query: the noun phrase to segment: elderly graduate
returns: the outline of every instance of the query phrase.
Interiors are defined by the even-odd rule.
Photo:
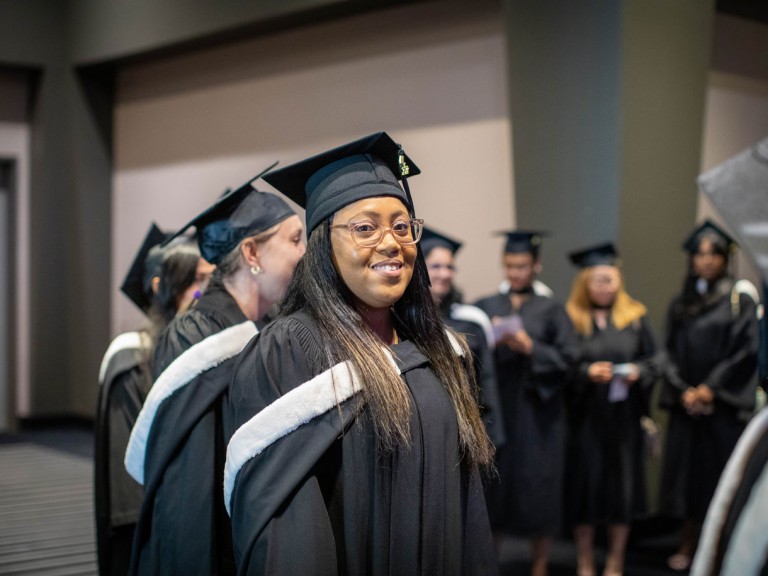
[[[225,447],[233,428],[224,409],[234,358],[263,325],[266,314],[282,298],[295,265],[304,252],[303,225],[282,197],[253,189],[250,182],[224,196],[181,230],[195,225],[202,256],[218,266],[207,289],[193,308],[175,319],[161,336],[155,354],[155,370],[159,372],[132,432],[125,458],[126,469],[146,490],[137,526],[131,565],[131,574],[204,575],[234,573],[229,519],[223,507],[222,490]]]
[[[265,180],[307,209],[308,249],[296,270],[279,317],[246,347],[237,364],[230,396],[230,408],[241,427],[229,443],[225,479],[225,499],[231,513],[238,574],[337,575],[496,574],[497,568],[479,473],[492,460],[492,449],[478,409],[470,352],[462,338],[444,327],[429,291],[428,275],[418,248],[423,222],[416,218],[405,176],[418,174],[418,169],[386,133],[378,133],[271,173]]]

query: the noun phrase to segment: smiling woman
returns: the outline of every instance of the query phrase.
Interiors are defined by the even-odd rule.
[[[333,260],[342,280],[351,290],[359,304],[373,310],[390,308],[401,297],[411,280],[417,252],[416,240],[413,229],[419,230],[418,225],[413,226],[403,203],[395,198],[384,197],[360,200],[338,211],[332,221],[347,223],[332,225]]]
[[[231,515],[239,573],[301,574],[495,574],[497,570],[479,475],[480,467],[489,463],[493,452],[481,422],[472,377],[471,356],[462,338],[444,328],[429,292],[427,270],[416,246],[422,232],[408,191],[397,182],[405,174],[418,175],[418,169],[386,134],[380,133],[325,153],[271,174],[267,181],[307,209],[308,249],[296,270],[279,318],[242,352],[233,378],[230,407],[235,421],[242,425],[229,444],[225,477],[225,501]]]

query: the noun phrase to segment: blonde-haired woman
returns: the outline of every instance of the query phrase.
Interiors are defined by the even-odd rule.
[[[566,308],[579,337],[581,356],[570,387],[571,443],[569,450],[569,484],[568,504],[570,520],[575,526],[579,576],[595,575],[593,545],[595,524],[608,524],[609,548],[603,575],[610,576],[622,575],[625,550],[632,519],[644,513],[645,497],[641,419],[647,410],[649,394],[656,377],[654,339],[645,317],[646,307],[630,297],[624,289],[616,250],[610,243],[571,253],[570,258],[581,270],[575,280]]]

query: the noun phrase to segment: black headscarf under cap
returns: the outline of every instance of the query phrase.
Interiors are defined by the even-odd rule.
[[[415,216],[412,201],[405,182],[405,178],[419,174],[420,170],[404,153],[401,147],[384,132],[379,132],[314,156],[264,176],[264,180],[298,204],[306,209],[307,233],[311,233],[320,223],[340,209],[361,199],[379,196],[391,196],[399,199],[408,207],[411,217]],[[405,190],[399,184],[398,180],[404,180]]]
[[[605,243],[569,253],[569,258],[571,262],[580,268],[585,268],[602,265],[613,266],[618,266],[619,255],[615,247],[612,243]]]
[[[276,165],[275,163],[237,189],[226,193],[213,205],[191,220],[164,244],[185,231],[188,227],[195,226],[197,230],[197,239],[202,257],[212,264],[217,264],[244,239],[269,229],[295,213],[283,199],[276,195],[258,191],[251,184]]]
[[[160,230],[153,221],[141,245],[121,286],[121,291],[140,309],[146,313],[151,305],[151,282],[157,271],[161,258],[149,258],[150,251],[162,243],[169,235]]]

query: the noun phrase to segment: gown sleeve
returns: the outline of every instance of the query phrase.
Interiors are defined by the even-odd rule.
[[[480,344],[476,362],[477,381],[479,389],[482,414],[488,433],[497,448],[507,441],[503,419],[503,412],[498,387],[493,353],[481,329],[477,335]]]
[[[660,355],[661,368],[664,379],[662,395],[659,405],[665,408],[670,408],[675,405],[679,404],[680,396],[691,384],[685,381],[680,374],[680,370],[671,353],[674,348],[676,335],[675,309],[677,305],[675,300],[670,305],[667,312],[666,325],[666,348]]]
[[[573,326],[564,308],[560,305],[553,307],[549,320],[550,324],[548,328],[552,337],[547,341],[534,340],[533,350],[531,356],[531,372],[535,375],[561,374],[564,376],[578,358],[578,343]]]
[[[638,347],[633,363],[639,367],[640,375],[637,383],[646,394],[652,388],[658,377],[660,372],[660,359],[657,351],[653,332],[646,318],[644,317],[640,319],[638,339]]]
[[[728,404],[738,408],[752,408],[754,404],[755,386],[756,382],[755,377],[757,366],[758,334],[758,326],[755,303],[748,295],[739,294],[739,314],[733,321],[730,327],[729,348],[728,353],[721,362],[715,365],[704,381],[714,392],[715,397]]]

